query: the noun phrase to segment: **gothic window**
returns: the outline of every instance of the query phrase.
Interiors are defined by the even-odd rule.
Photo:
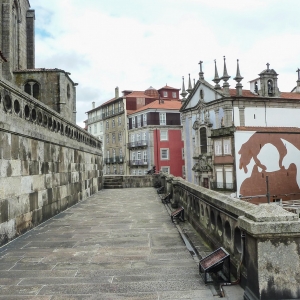
[[[34,81],[30,80],[32,81],[28,81],[24,86],[24,91],[28,94],[33,96],[34,98],[39,99],[40,99],[40,86],[38,82]]]
[[[67,97],[69,100],[70,96],[70,86],[68,83],[67,88]]]
[[[200,128],[200,142],[201,154],[207,153],[207,134],[206,129],[207,128],[204,127]]]

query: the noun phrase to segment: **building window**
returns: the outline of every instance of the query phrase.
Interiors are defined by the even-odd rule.
[[[184,152],[184,148],[182,148],[182,159],[184,160],[185,159]]]
[[[146,168],[144,171],[144,175],[147,175],[148,171]]]
[[[233,189],[233,171],[232,167],[226,167],[224,168],[225,174],[225,183],[226,189]]]
[[[103,122],[101,120],[100,125],[100,132],[104,131],[103,130]]]
[[[118,137],[119,142],[122,142],[122,134],[123,133],[119,132]]]
[[[161,167],[161,171],[164,173],[169,174],[170,170],[170,167],[169,167],[163,166],[165,167]]]
[[[221,168],[217,168],[215,169],[216,171],[216,187],[219,188],[223,188],[223,169]]]
[[[161,159],[164,160],[168,160],[169,158],[169,149],[160,149],[161,151]]]
[[[33,96],[34,98],[39,99],[40,97],[40,88],[39,84],[35,81],[28,81],[24,86],[24,91],[28,94]]]
[[[135,134],[131,134],[131,142],[134,143],[135,141]]]
[[[172,98],[177,98],[176,92],[172,92]]]
[[[137,133],[137,141],[138,143],[141,139],[141,134],[139,133]]]
[[[136,159],[136,152],[132,152],[132,160],[135,161]]]
[[[185,170],[185,166],[182,166],[182,175],[184,179],[186,176]]]
[[[215,155],[220,156],[218,155],[222,155],[222,144],[221,140],[216,140],[214,141]]]
[[[89,126],[88,129],[89,133],[91,133],[91,126]]]
[[[109,121],[107,119],[106,124],[106,129],[109,129]]]
[[[230,139],[224,139],[223,142],[223,151],[224,155],[230,155],[231,153],[231,148]]]
[[[119,100],[118,105],[118,112],[121,112],[121,102]]]
[[[147,151],[143,151],[143,162],[146,163],[147,163]]]
[[[204,127],[200,128],[200,142],[201,154],[207,153],[207,136],[206,129],[207,128]]]
[[[137,154],[137,160],[141,160],[141,151],[138,151]]]
[[[146,141],[146,132],[143,132],[142,135],[142,140],[145,141]]]
[[[122,148],[121,150],[120,148],[119,153],[120,158],[123,157]]]
[[[108,166],[106,167],[107,173],[108,174],[110,174],[110,167]]]
[[[112,128],[116,127],[115,126],[115,119],[113,119],[112,122]]]
[[[120,165],[120,174],[123,174],[123,165]]]
[[[106,143],[109,143],[109,134],[107,134],[106,137]]]
[[[166,113],[160,113],[160,125],[166,125]]]
[[[140,168],[138,171],[138,175],[141,176],[142,174],[142,170]]]
[[[147,114],[143,114],[143,126],[147,126]]]
[[[136,170],[134,168],[132,171],[132,175],[136,175]]]
[[[114,104],[112,104],[112,115],[114,115],[115,111]]]
[[[97,124],[94,124],[94,133],[97,133]]]
[[[115,163],[116,159],[116,152],[114,148],[113,150],[113,160]]]
[[[122,124],[121,119],[121,117],[118,117],[118,125],[120,126]]]
[[[135,117],[133,117],[132,120],[132,128],[135,128]]]
[[[160,140],[163,141],[168,140],[168,130],[160,130]]]
[[[137,126],[138,128],[141,127],[141,115],[138,115],[137,118]]]
[[[115,133],[112,133],[112,143],[115,143]]]
[[[163,97],[168,97],[168,92],[167,91],[163,91]]]
[[[111,151],[107,150],[107,159],[111,158],[110,157],[110,152]]]

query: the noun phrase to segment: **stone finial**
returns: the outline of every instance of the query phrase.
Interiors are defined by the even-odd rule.
[[[204,79],[204,73],[202,69],[202,65],[203,61],[200,61],[199,64],[200,66],[199,79]]]
[[[180,95],[182,96],[182,100],[181,101],[183,102],[187,99],[185,98],[188,93],[186,92],[185,88],[184,79],[184,75],[182,78],[183,82],[182,83],[182,91]]]
[[[267,70],[269,70],[270,63],[265,64],[267,65]]]
[[[224,57],[224,66],[223,75],[221,79],[225,82],[227,82],[231,76],[228,75],[226,64],[226,59],[224,55],[223,59]]]
[[[192,89],[193,89],[191,84],[190,73],[189,76],[188,87],[187,92],[190,93],[191,93]]]
[[[194,81],[193,86],[194,88],[195,86],[195,79],[193,79],[193,83]]]
[[[296,91],[294,92],[299,93],[300,93],[300,71],[299,67],[296,71],[298,74],[298,78],[297,82]]]
[[[237,71],[236,76],[237,77],[233,78],[236,82],[237,80],[236,91],[236,95],[238,96],[242,96],[242,87],[243,87],[241,83],[239,82],[241,82],[243,78],[240,73],[239,65],[239,61],[237,58]]]
[[[226,59],[224,55],[223,59],[224,57],[224,66],[223,75],[221,79],[224,81],[223,86],[223,92],[225,96],[230,96],[229,89],[229,83],[227,82],[231,76],[228,75],[226,64]]]
[[[215,76],[213,80],[214,83],[215,81],[215,87],[213,88],[217,89],[221,89],[220,85],[219,84],[219,83],[221,79],[219,77],[217,69],[216,60],[214,60],[215,66]]]
[[[298,81],[300,81],[300,71],[299,67],[296,71],[298,74]]]

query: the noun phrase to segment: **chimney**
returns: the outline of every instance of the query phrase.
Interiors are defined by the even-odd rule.
[[[96,108],[95,107],[95,102],[92,102],[92,109]]]
[[[115,90],[115,98],[119,98],[119,87],[116,87]]]

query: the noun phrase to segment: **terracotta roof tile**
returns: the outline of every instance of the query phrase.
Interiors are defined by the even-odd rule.
[[[144,91],[134,91],[129,94],[124,97],[134,97],[145,98],[149,98],[153,99],[155,97],[153,97],[146,95]]]
[[[160,103],[159,104],[159,100],[155,100],[149,104],[142,107],[128,114],[132,114],[135,113],[149,109],[153,109],[172,110],[178,110],[180,109],[182,105],[180,101],[176,100],[172,101],[164,101]]]
[[[275,132],[284,133],[291,132],[300,133],[300,128],[296,127],[271,127],[247,126],[237,126],[236,129],[238,131],[247,131],[266,132]]]
[[[280,92],[280,97],[276,98],[275,96],[275,99],[281,99],[279,98],[285,99],[296,100],[300,100],[300,95],[299,93],[285,92]],[[256,95],[254,94],[249,90],[245,90],[243,89],[242,93],[242,97],[247,97],[258,98],[262,97],[260,95]],[[236,96],[236,89],[229,89],[230,95],[231,96]],[[274,97],[270,97],[271,100]]]
[[[175,90],[179,90],[181,89],[174,88],[167,85],[163,87],[158,90],[167,89]]]

